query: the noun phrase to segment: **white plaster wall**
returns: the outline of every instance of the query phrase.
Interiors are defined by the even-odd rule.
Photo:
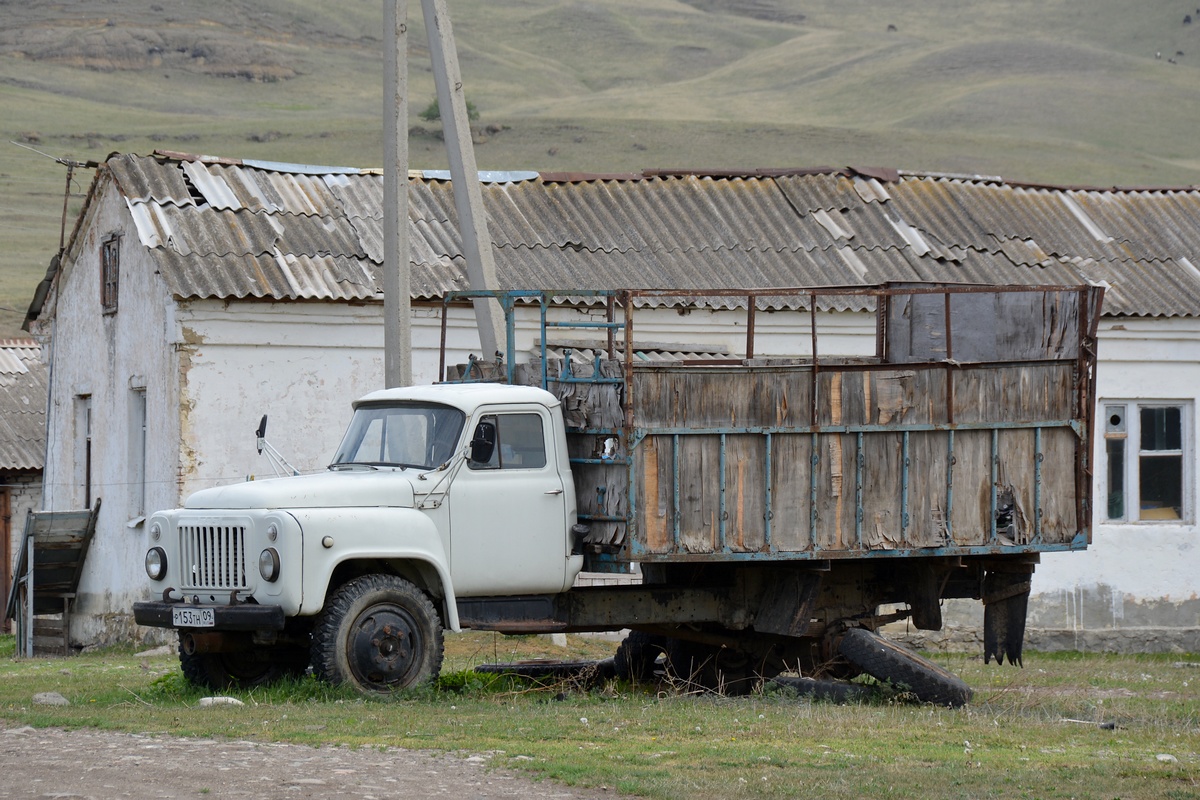
[[[147,397],[146,507],[174,505],[178,407],[173,350],[165,344],[168,303],[163,285],[131,226],[126,230],[120,251],[120,287],[117,313],[106,315],[101,310],[99,265],[101,241],[109,232],[122,230],[129,215],[110,182],[92,208],[90,221],[60,275],[50,317],[51,400],[47,422],[48,440],[43,508],[60,510],[84,507],[85,497],[79,456],[81,431],[76,406],[77,395],[92,395],[93,498],[102,497],[102,509],[81,580],[73,625],[73,640],[88,644],[110,640],[132,632],[127,610],[145,591],[142,566],[146,533],[133,502],[134,489],[130,481],[130,409],[134,386],[145,386]]]
[[[1102,419],[1096,436],[1094,498],[1098,498],[1093,529],[1093,543],[1086,552],[1044,555],[1034,581],[1034,596],[1031,600],[1031,621],[1043,626],[1072,629],[1137,626],[1200,627],[1200,549],[1197,545],[1200,533],[1194,516],[1200,470],[1196,469],[1195,451],[1200,393],[1200,321],[1189,319],[1140,319],[1104,320],[1100,328],[1098,394],[1101,408],[1106,400],[1192,400],[1190,478],[1193,518],[1185,523],[1142,522],[1114,524],[1104,522],[1102,500],[1107,492]]]

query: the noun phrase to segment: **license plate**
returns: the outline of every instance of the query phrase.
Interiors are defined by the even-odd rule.
[[[215,627],[215,611],[211,608],[181,607],[174,607],[172,611],[172,625],[176,627]]]

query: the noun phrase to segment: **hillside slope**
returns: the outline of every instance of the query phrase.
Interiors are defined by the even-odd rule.
[[[1200,106],[1200,22],[1195,1],[1129,3],[1125,0],[973,2],[957,0],[595,0],[450,1],[468,95],[481,112],[480,168],[611,171],[659,167],[718,168],[866,164],[939,172],[961,172],[1051,183],[1170,185],[1200,184],[1200,154],[1194,147],[1195,108]],[[14,140],[56,156],[96,161],[115,150],[147,153],[156,148],[300,162],[376,166],[381,148],[381,5],[374,0],[212,0],[201,5],[175,0],[0,1],[0,336],[13,334],[44,268],[58,245],[65,171],[53,161],[5,142]],[[410,0],[410,89],[413,119],[434,96],[418,1]],[[445,167],[442,143],[417,130],[411,142],[412,167]],[[91,175],[77,172],[68,219],[72,218]]]

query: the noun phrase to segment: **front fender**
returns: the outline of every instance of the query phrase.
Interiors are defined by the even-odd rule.
[[[322,508],[289,510],[304,531],[303,592],[301,614],[313,615],[322,608],[334,572],[340,564],[358,560],[401,560],[421,562],[434,570],[440,582],[445,604],[445,627],[453,631],[460,630],[454,589],[442,537],[433,521],[422,512],[407,508],[372,507],[368,508]]]

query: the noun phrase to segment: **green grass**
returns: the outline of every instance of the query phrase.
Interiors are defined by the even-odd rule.
[[[656,798],[828,797],[833,798],[1200,798],[1200,667],[1178,665],[1200,661],[1194,656],[1103,656],[1029,653],[1025,669],[982,665],[980,659],[958,655],[937,658],[976,688],[976,703],[959,710],[907,705],[883,693],[878,701],[855,705],[818,704],[777,691],[737,699],[681,693],[671,686],[646,687],[611,682],[589,687],[570,682],[541,686],[466,673],[473,664],[564,653],[540,638],[467,634],[450,637],[442,687],[383,699],[368,699],[306,679],[233,694],[246,706],[199,708],[200,692],[185,684],[172,657],[137,658],[130,650],[111,650],[63,660],[13,660],[12,636],[0,638],[0,718],[12,725],[88,727],[162,734],[372,747],[389,746],[496,754],[492,763],[581,786],[600,787]],[[595,658],[612,651],[610,642],[572,636],[566,658]],[[59,691],[72,702],[68,707],[34,706],[30,698],[40,691]],[[1115,730],[1105,730],[1092,722],[1115,722]]]
[[[451,5],[464,82],[484,124],[504,127],[475,148],[481,169],[617,171],[676,167],[725,169],[853,164],[990,175],[1030,181],[1101,185],[1200,185],[1200,159],[1194,151],[1194,108],[1200,104],[1200,21],[1185,27],[1177,3],[1096,0],[1083,9],[1067,0],[985,2],[886,0],[608,0],[528,0],[517,4],[462,0]],[[79,1],[71,4],[7,4],[0,40],[0,331],[12,336],[59,241],[64,168],[7,141],[22,141],[58,157],[97,162],[115,150],[148,153],[156,148],[282,161],[376,167],[381,161],[381,46],[379,4],[272,0],[251,4],[217,0],[202,8],[176,0]],[[412,123],[435,96],[418,4],[410,4],[410,108]],[[170,42],[198,42],[227,59],[279,66],[295,77],[266,83],[211,75],[215,62],[174,51]],[[421,136],[410,144],[413,168],[445,168],[442,142]],[[159,62],[148,59],[146,42],[124,40],[139,30],[169,42]],[[72,210],[76,210],[91,178],[85,169],[76,177]]]

